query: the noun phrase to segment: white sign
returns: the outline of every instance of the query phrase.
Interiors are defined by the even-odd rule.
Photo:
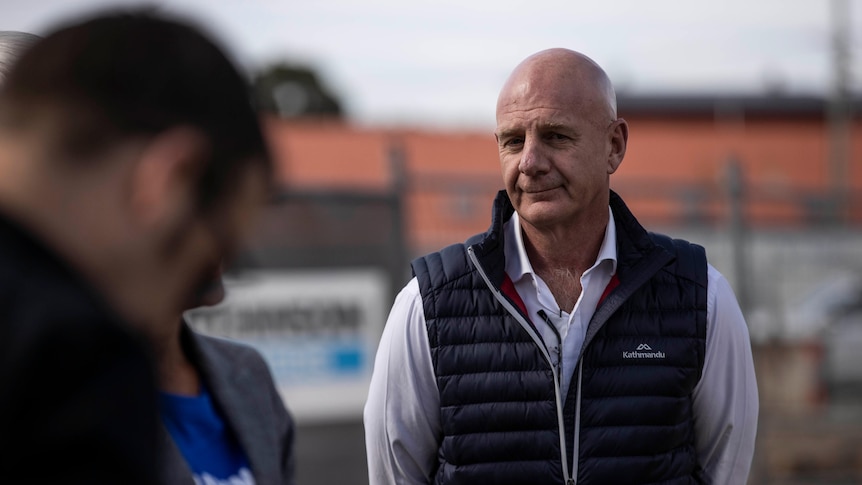
[[[225,279],[227,297],[223,303],[214,307],[197,309],[186,315],[192,326],[202,333],[238,340],[249,344],[261,352],[271,369],[277,385],[289,409],[296,419],[304,422],[359,417],[366,398],[375,354],[389,306],[386,275],[376,270],[308,271],[260,271],[243,273],[239,279]]]

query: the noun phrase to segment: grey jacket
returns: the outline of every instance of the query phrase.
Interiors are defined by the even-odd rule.
[[[272,376],[266,363],[258,352],[245,344],[199,334],[184,324],[181,336],[184,349],[209,389],[213,401],[236,436],[249,461],[256,485],[294,485],[293,439],[294,425],[274,384]],[[167,485],[194,485],[192,474],[185,460],[166,429],[162,426],[161,456],[162,482]]]

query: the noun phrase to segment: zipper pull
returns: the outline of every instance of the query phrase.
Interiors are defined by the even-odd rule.
[[[544,310],[540,309],[537,313],[538,315],[548,326],[553,331],[557,338],[558,345],[547,350],[556,354],[556,362],[552,362],[552,365],[557,368],[558,371],[562,372],[562,343],[560,335],[557,329]]]
[[[559,346],[554,346],[549,349],[550,353],[556,358],[551,364],[559,371],[561,367],[561,354]]]

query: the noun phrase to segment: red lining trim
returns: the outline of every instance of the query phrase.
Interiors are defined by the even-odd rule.
[[[597,308],[615,288],[619,286],[620,282],[616,272],[612,277],[602,294],[597,304]]]
[[[504,274],[504,279],[501,288],[502,293],[510,298],[522,312],[524,315],[529,317],[524,303],[514,286],[514,284],[508,274]]]

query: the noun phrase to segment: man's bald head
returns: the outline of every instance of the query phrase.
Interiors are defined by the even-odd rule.
[[[560,230],[591,231],[601,232],[607,223],[610,175],[616,172],[624,157],[628,133],[626,121],[617,117],[614,91],[606,74],[594,61],[579,53],[564,49],[550,49],[530,56],[515,68],[499,94],[496,113],[497,126],[495,131],[504,182],[512,205],[529,227],[550,233]]]
[[[538,52],[528,57],[513,70],[500,93],[497,105],[497,112],[508,105],[515,102],[529,90],[556,90],[567,91],[597,108],[599,112],[605,112],[609,121],[617,118],[616,96],[611,82],[604,70],[590,58],[578,52],[561,48],[554,48]]]
[[[24,32],[14,31],[0,31],[0,84],[3,81],[7,73],[16,59],[30,46],[40,39],[38,36]]]

